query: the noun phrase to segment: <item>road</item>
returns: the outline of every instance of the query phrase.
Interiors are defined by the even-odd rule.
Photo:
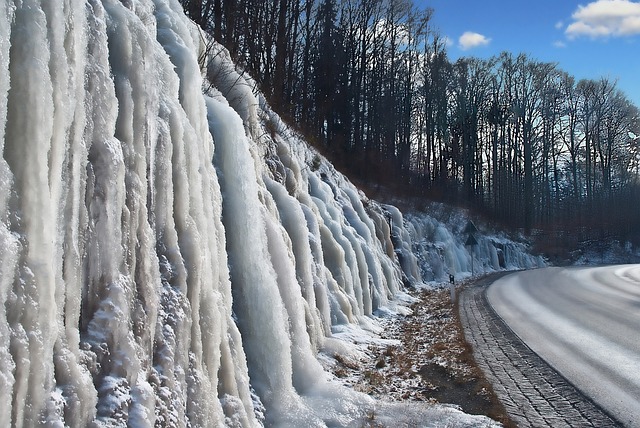
[[[626,427],[640,427],[640,264],[595,268],[550,268],[518,273],[498,279],[487,290],[487,300],[498,315],[527,346],[543,359],[583,393]]]
[[[520,428],[539,427],[566,428],[571,427],[616,427],[620,425],[570,383],[520,340],[496,313],[487,301],[486,292],[488,286],[508,273],[502,272],[487,276],[462,289],[459,298],[459,313],[467,341],[471,344],[476,361],[489,381],[512,421]]]

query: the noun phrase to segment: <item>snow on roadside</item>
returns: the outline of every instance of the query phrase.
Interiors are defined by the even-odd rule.
[[[486,402],[487,410],[492,406],[492,392],[486,386],[480,370],[469,356],[469,348],[465,346],[464,337],[454,312],[455,308],[450,299],[449,289],[441,285],[414,289],[401,314],[389,311],[376,313],[375,322],[381,329],[374,332],[352,328],[335,331],[333,336],[343,344],[350,341],[353,347],[349,352],[338,353],[332,348],[324,350],[320,355],[320,359],[326,370],[331,373],[346,386],[368,394],[381,401],[402,402],[417,402],[468,412],[464,407],[466,398],[458,391],[446,390],[452,386],[442,384],[441,379],[430,378],[434,374],[439,378],[442,371],[450,380],[452,385],[472,384],[477,396],[474,401]],[[458,397],[459,404],[441,400],[443,396]],[[500,426],[499,422],[490,421],[488,426]]]

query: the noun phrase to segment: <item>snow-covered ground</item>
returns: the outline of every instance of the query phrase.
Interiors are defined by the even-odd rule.
[[[434,383],[438,382],[420,374],[428,366],[439,366],[453,379],[460,383],[480,377],[479,369],[465,359],[465,350],[463,333],[457,324],[454,304],[450,298],[450,291],[448,287],[441,288],[424,288],[416,292],[417,297],[411,299],[411,309],[403,314],[380,311],[376,319],[383,330],[377,335],[358,335],[351,331],[338,332],[333,336],[349,343],[353,343],[355,352],[350,355],[343,353],[337,358],[321,351],[320,358],[341,381],[355,389],[377,397],[397,401],[407,400],[426,401],[436,401],[435,393],[440,387]]]
[[[488,290],[488,300],[498,313],[524,342],[590,398],[605,409],[625,426],[640,428],[640,265],[621,265],[595,268],[549,268],[510,275],[495,282]]]
[[[613,265],[614,264],[631,264],[640,263],[640,248],[635,247],[629,242],[622,243],[618,241],[605,240],[607,241],[593,241],[585,242],[581,245],[581,249],[576,250],[571,254],[574,259],[573,265],[580,266]]]

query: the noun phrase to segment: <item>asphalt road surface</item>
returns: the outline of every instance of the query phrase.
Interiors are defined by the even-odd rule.
[[[541,357],[584,394],[625,426],[640,427],[640,264],[592,268],[550,268],[518,273],[498,279],[487,290],[487,300],[498,315],[528,347]]]

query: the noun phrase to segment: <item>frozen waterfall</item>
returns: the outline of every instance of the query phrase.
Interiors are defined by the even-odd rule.
[[[406,285],[421,284],[425,258],[415,252],[434,225],[424,220],[405,222],[399,210],[369,200],[279,120],[256,91],[252,81],[237,73],[224,48],[209,41],[185,16],[177,0],[11,0],[0,2],[0,289],[0,419],[16,427],[47,426],[203,426],[359,426],[375,411],[381,423],[412,417],[446,423],[486,426],[487,418],[467,416],[451,408],[381,403],[338,384],[316,359],[338,325],[368,325],[378,308],[391,304]],[[464,248],[455,247],[457,269],[464,269]]]

